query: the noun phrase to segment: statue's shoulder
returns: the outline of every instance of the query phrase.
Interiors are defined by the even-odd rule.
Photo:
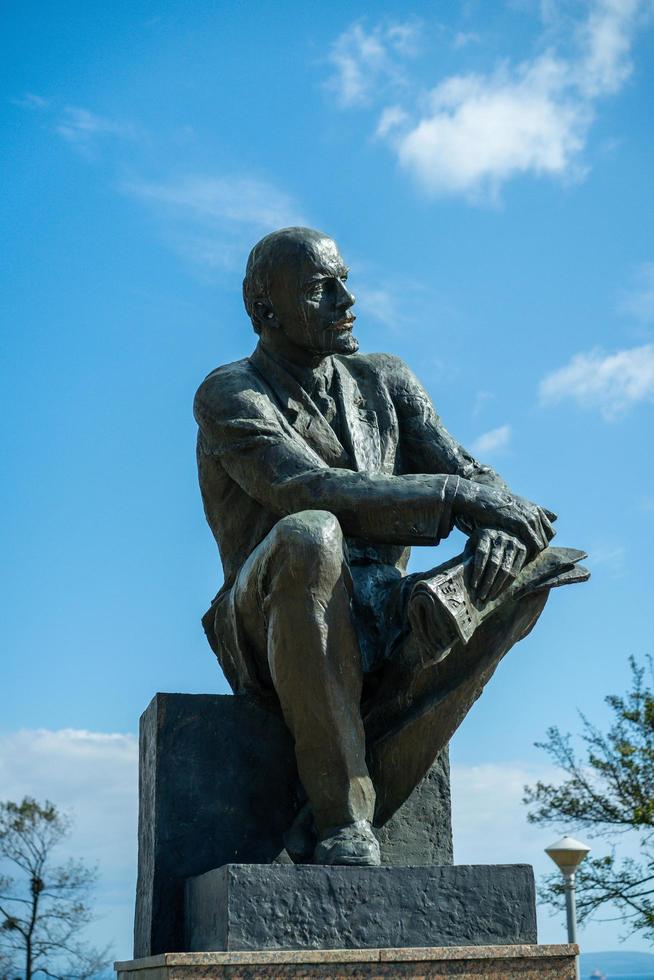
[[[245,358],[217,367],[207,375],[200,385],[196,393],[194,402],[196,409],[202,405],[214,408],[230,404],[242,393],[259,388],[259,379],[250,362],[249,358]]]
[[[352,355],[342,356],[338,358],[352,373],[361,376],[373,376],[390,384],[399,377],[412,374],[408,366],[399,356],[386,353],[358,353]]]

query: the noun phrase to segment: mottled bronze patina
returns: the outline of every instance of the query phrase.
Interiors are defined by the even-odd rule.
[[[346,266],[332,238],[306,228],[287,228],[266,237],[251,251],[244,283],[244,301],[259,341],[251,357],[215,369],[196,393],[199,477],[206,516],[220,550],[226,580],[203,620],[207,636],[235,693],[252,693],[277,699],[294,740],[299,776],[308,801],[288,836],[287,849],[295,859],[327,864],[377,864],[380,852],[370,824],[382,824],[406,799],[465,716],[506,652],[533,628],[553,586],[586,579],[578,551],[549,547],[555,514],[514,494],[494,470],[476,461],[443,427],[423,387],[399,357],[358,353]],[[406,575],[410,546],[439,544],[456,526],[469,537],[461,556],[425,573]]]

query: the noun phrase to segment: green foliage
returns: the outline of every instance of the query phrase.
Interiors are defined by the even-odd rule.
[[[645,669],[631,657],[632,688],[625,696],[611,695],[604,699],[612,711],[612,722],[605,734],[582,715],[583,758],[578,757],[569,734],[562,734],[557,727],[549,728],[546,742],[537,744],[568,777],[558,785],[539,782],[533,787],[526,787],[524,802],[531,808],[527,819],[534,824],[584,828],[590,835],[605,839],[610,848],[610,854],[587,859],[577,872],[577,906],[581,922],[597,911],[612,904],[633,931],[640,931],[654,939],[654,693],[652,689],[653,666],[650,658]],[[641,859],[619,858],[617,851],[620,839],[625,832],[638,835]],[[562,903],[563,889],[559,876],[550,876],[543,890],[543,898],[554,906]]]
[[[106,968],[107,952],[94,950],[81,940],[80,933],[93,920],[88,897],[97,879],[97,871],[78,859],[54,866],[51,852],[69,836],[72,821],[47,800],[43,805],[28,796],[21,803],[10,802],[0,803],[0,859],[14,872],[14,877],[0,877],[0,980],[30,980],[38,974],[57,980],[89,980]]]

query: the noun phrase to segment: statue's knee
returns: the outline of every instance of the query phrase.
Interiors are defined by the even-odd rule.
[[[305,586],[313,586],[320,581],[331,581],[342,573],[343,561],[343,535],[337,518],[330,512],[318,510],[310,510],[296,513],[280,520],[275,528],[275,541],[278,559],[282,561],[290,580]]]

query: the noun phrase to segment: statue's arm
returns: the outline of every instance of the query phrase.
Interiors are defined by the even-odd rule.
[[[452,437],[442,424],[426,391],[404,362],[394,357],[386,366],[388,385],[398,417],[404,471],[453,474],[464,479],[473,497],[511,499],[515,508],[521,508],[527,503],[514,495],[500,476],[490,467],[479,462]],[[512,528],[504,521],[497,507],[491,505],[480,508],[467,506],[456,508],[455,525],[470,537],[474,548],[474,565],[472,583],[481,599],[495,598],[519,572],[526,557],[547,545],[554,533],[551,522],[556,516],[550,511],[528,504],[536,515],[540,542],[534,546],[533,536],[516,526]]]
[[[346,534],[381,543],[404,544],[435,544],[449,534],[455,521],[467,517],[480,527],[488,524],[517,536],[534,552],[541,550],[549,539],[540,508],[499,488],[485,486],[453,471],[411,472],[395,475],[359,472],[329,467],[303,441],[296,439],[267,396],[255,389],[251,383],[232,383],[211,375],[197,392],[194,409],[199,428],[198,453],[215,459],[244,491],[281,517],[305,509],[325,509],[335,514]]]
[[[327,466],[309,447],[293,437],[267,397],[252,389],[230,389],[229,385],[211,377],[200,387],[193,410],[199,427],[198,452],[215,458],[247,494],[280,516],[306,509],[324,509],[336,514],[345,534],[387,543],[432,544],[449,535],[455,516],[453,504],[460,481],[446,474],[409,474],[401,476],[370,474]]]
[[[398,358],[387,357],[388,364],[387,371],[388,386],[397,412],[400,428],[400,438],[405,466],[410,472],[455,474],[473,482],[506,490],[507,486],[501,476],[491,467],[479,461],[456,440],[450,434],[442,423],[427,392],[407,365]]]

